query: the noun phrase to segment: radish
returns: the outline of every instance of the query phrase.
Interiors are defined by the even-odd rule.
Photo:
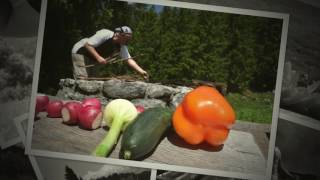
[[[63,106],[63,102],[59,100],[52,100],[54,101],[50,101],[47,107],[47,114],[48,112],[47,116],[53,118],[60,118],[61,116],[61,111]]]
[[[138,112],[139,113],[143,112],[145,109],[142,105],[135,105],[136,108]]]
[[[36,100],[36,104],[35,111],[37,115],[40,112],[46,111],[47,106],[49,102],[49,97],[45,95],[37,95]]]
[[[82,128],[91,130],[99,128],[101,124],[102,118],[102,113],[101,109],[96,107],[97,106],[87,106],[80,108],[78,115],[79,120],[79,124]]]
[[[65,103],[61,111],[63,122],[66,124],[71,124],[69,125],[77,124],[78,122],[78,113],[80,109],[83,106],[78,102],[73,101]]]
[[[99,109],[101,109],[102,105],[101,107],[101,103],[99,99],[95,98],[87,98],[83,100],[82,105],[83,107],[90,106],[94,106],[98,108]]]

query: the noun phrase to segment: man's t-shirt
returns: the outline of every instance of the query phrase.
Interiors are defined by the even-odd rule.
[[[72,53],[78,53],[79,50],[87,43],[92,46],[96,48],[100,47],[101,46],[109,41],[111,42],[114,34],[114,32],[106,29],[104,29],[97,31],[96,34],[95,34],[89,38],[86,38],[82,39],[74,45],[72,49]],[[120,54],[121,58],[129,58],[131,57],[129,53],[128,49],[126,45],[121,45],[120,48]],[[99,54],[103,56],[103,54],[100,54],[102,53],[98,51]],[[105,56],[104,58],[106,58]]]

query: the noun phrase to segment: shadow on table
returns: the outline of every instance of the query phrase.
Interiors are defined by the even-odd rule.
[[[168,141],[175,145],[179,147],[184,148],[195,150],[201,149],[202,150],[212,152],[218,152],[222,150],[223,149],[223,145],[218,146],[214,147],[206,143],[202,143],[197,145],[193,145],[189,144],[186,142],[181,138],[172,130],[167,133],[168,134],[167,137]]]

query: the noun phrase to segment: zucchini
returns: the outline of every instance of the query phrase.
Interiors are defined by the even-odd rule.
[[[135,160],[144,157],[150,153],[157,145],[165,133],[171,126],[171,121],[173,110],[169,108],[163,107],[157,107],[151,108],[146,110],[138,115],[136,119],[132,123],[131,122],[123,133],[123,135],[121,143],[121,147],[120,156],[125,159],[133,159]]]

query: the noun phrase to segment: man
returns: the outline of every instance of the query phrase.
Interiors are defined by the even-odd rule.
[[[127,47],[127,43],[132,39],[132,30],[127,26],[121,26],[123,27],[116,28],[114,32],[107,29],[103,29],[98,31],[94,35],[89,38],[85,38],[81,40],[74,45],[72,49],[73,73],[75,79],[84,79],[88,77],[88,74],[91,75],[93,74],[87,66],[93,60],[94,60],[101,64],[107,64],[109,59],[105,57],[110,57],[119,52],[121,59],[126,59],[128,65],[140,74],[146,79],[148,78],[148,73],[139,66],[136,62],[130,55]]]

